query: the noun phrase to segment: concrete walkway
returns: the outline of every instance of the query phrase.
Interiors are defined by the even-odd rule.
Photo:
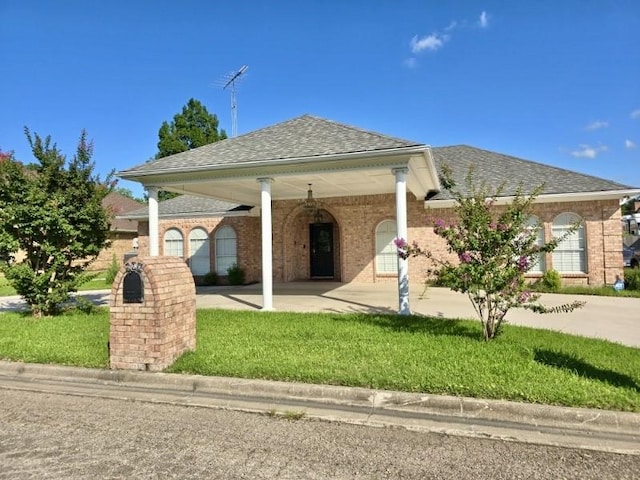
[[[569,303],[577,299],[587,303],[583,308],[570,313],[549,314],[543,315],[520,309],[512,309],[507,316],[508,323],[560,331],[572,334],[605,339],[640,349],[640,298],[630,298],[544,294],[542,299],[546,306],[555,306]],[[274,308],[278,311],[344,313],[350,312],[375,313],[396,313],[398,309],[398,295],[395,283],[379,283],[293,282],[274,285]],[[412,313],[439,317],[477,319],[475,312],[467,296],[442,288],[431,287],[425,290],[423,286],[413,284],[410,295]],[[259,310],[262,304],[261,284],[239,287],[197,287],[197,308]],[[0,312],[25,308],[19,297],[0,297]],[[79,294],[99,305],[108,305],[109,291],[92,291]]]

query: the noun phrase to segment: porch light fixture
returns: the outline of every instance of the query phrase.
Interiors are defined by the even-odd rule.
[[[309,182],[308,186],[307,197],[303,203],[303,207],[309,214],[313,216],[314,223],[321,223],[323,219],[322,213],[320,209],[320,205],[318,201],[313,198],[312,186]]]

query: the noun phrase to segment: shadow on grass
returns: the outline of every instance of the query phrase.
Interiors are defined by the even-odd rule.
[[[611,370],[598,368],[573,356],[554,351],[541,349],[535,349],[534,361],[542,364],[571,371],[581,376],[607,383],[613,386],[618,387],[629,388],[640,393],[640,387],[636,381],[631,377]]]
[[[342,316],[337,316],[333,318],[338,321],[357,321],[365,324],[377,326],[381,328],[397,332],[420,333],[435,336],[448,336],[469,338],[474,340],[483,341],[482,331],[480,325],[468,320],[460,320],[414,315],[407,316],[395,314],[376,314],[361,313],[357,314],[352,314],[346,317]]]

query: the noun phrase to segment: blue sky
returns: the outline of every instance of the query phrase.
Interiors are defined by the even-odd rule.
[[[157,151],[157,132],[163,120],[170,120],[193,96],[219,117],[221,126],[231,134],[230,94],[219,86],[225,77],[245,64],[249,67],[238,89],[238,130],[240,134],[308,113],[363,128],[436,146],[467,144],[597,176],[640,188],[640,3],[636,0],[604,1],[583,0],[493,1],[237,1],[233,2],[191,1],[112,0],[107,2],[0,0],[0,148],[29,163],[33,159],[23,132],[25,126],[42,135],[49,135],[68,156],[72,155],[83,127],[94,142],[97,171],[122,170],[151,158]],[[122,181],[120,185],[142,194],[138,184]]]

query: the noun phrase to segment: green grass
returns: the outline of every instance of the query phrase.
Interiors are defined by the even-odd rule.
[[[305,314],[203,310],[198,312],[198,351],[185,354],[168,371],[341,385],[488,398],[496,398],[562,405],[640,411],[640,350],[607,342],[521,327],[506,326],[503,335],[493,342],[483,342],[479,322],[377,315]]]
[[[590,295],[599,296],[622,297],[640,298],[640,290],[629,290],[615,291],[612,286],[594,287],[575,285],[569,285],[560,288],[560,290],[556,292],[548,292],[551,293],[556,293],[572,295]]]
[[[608,342],[541,330],[507,325],[501,337],[491,342],[483,342],[479,322],[389,315],[341,314],[312,314],[210,310],[197,310],[197,350],[183,355],[167,371],[173,372],[293,381],[521,401],[548,404],[640,412],[640,350]],[[14,313],[0,314],[0,358],[39,363],[57,363],[90,367],[105,367],[107,363],[108,312],[102,308],[97,314],[66,316],[36,320]]]
[[[105,280],[104,272],[97,272],[97,276],[80,286],[78,290],[81,291],[96,290],[100,290],[111,289],[111,284],[107,284]],[[11,296],[18,295],[14,288],[10,286],[4,275],[0,273],[0,296]]]
[[[109,332],[109,315],[107,309],[97,309],[94,314],[83,314],[75,311],[54,317],[34,318],[25,313],[0,313],[0,358],[35,363],[72,365],[96,368],[108,368],[108,355],[107,344]]]

